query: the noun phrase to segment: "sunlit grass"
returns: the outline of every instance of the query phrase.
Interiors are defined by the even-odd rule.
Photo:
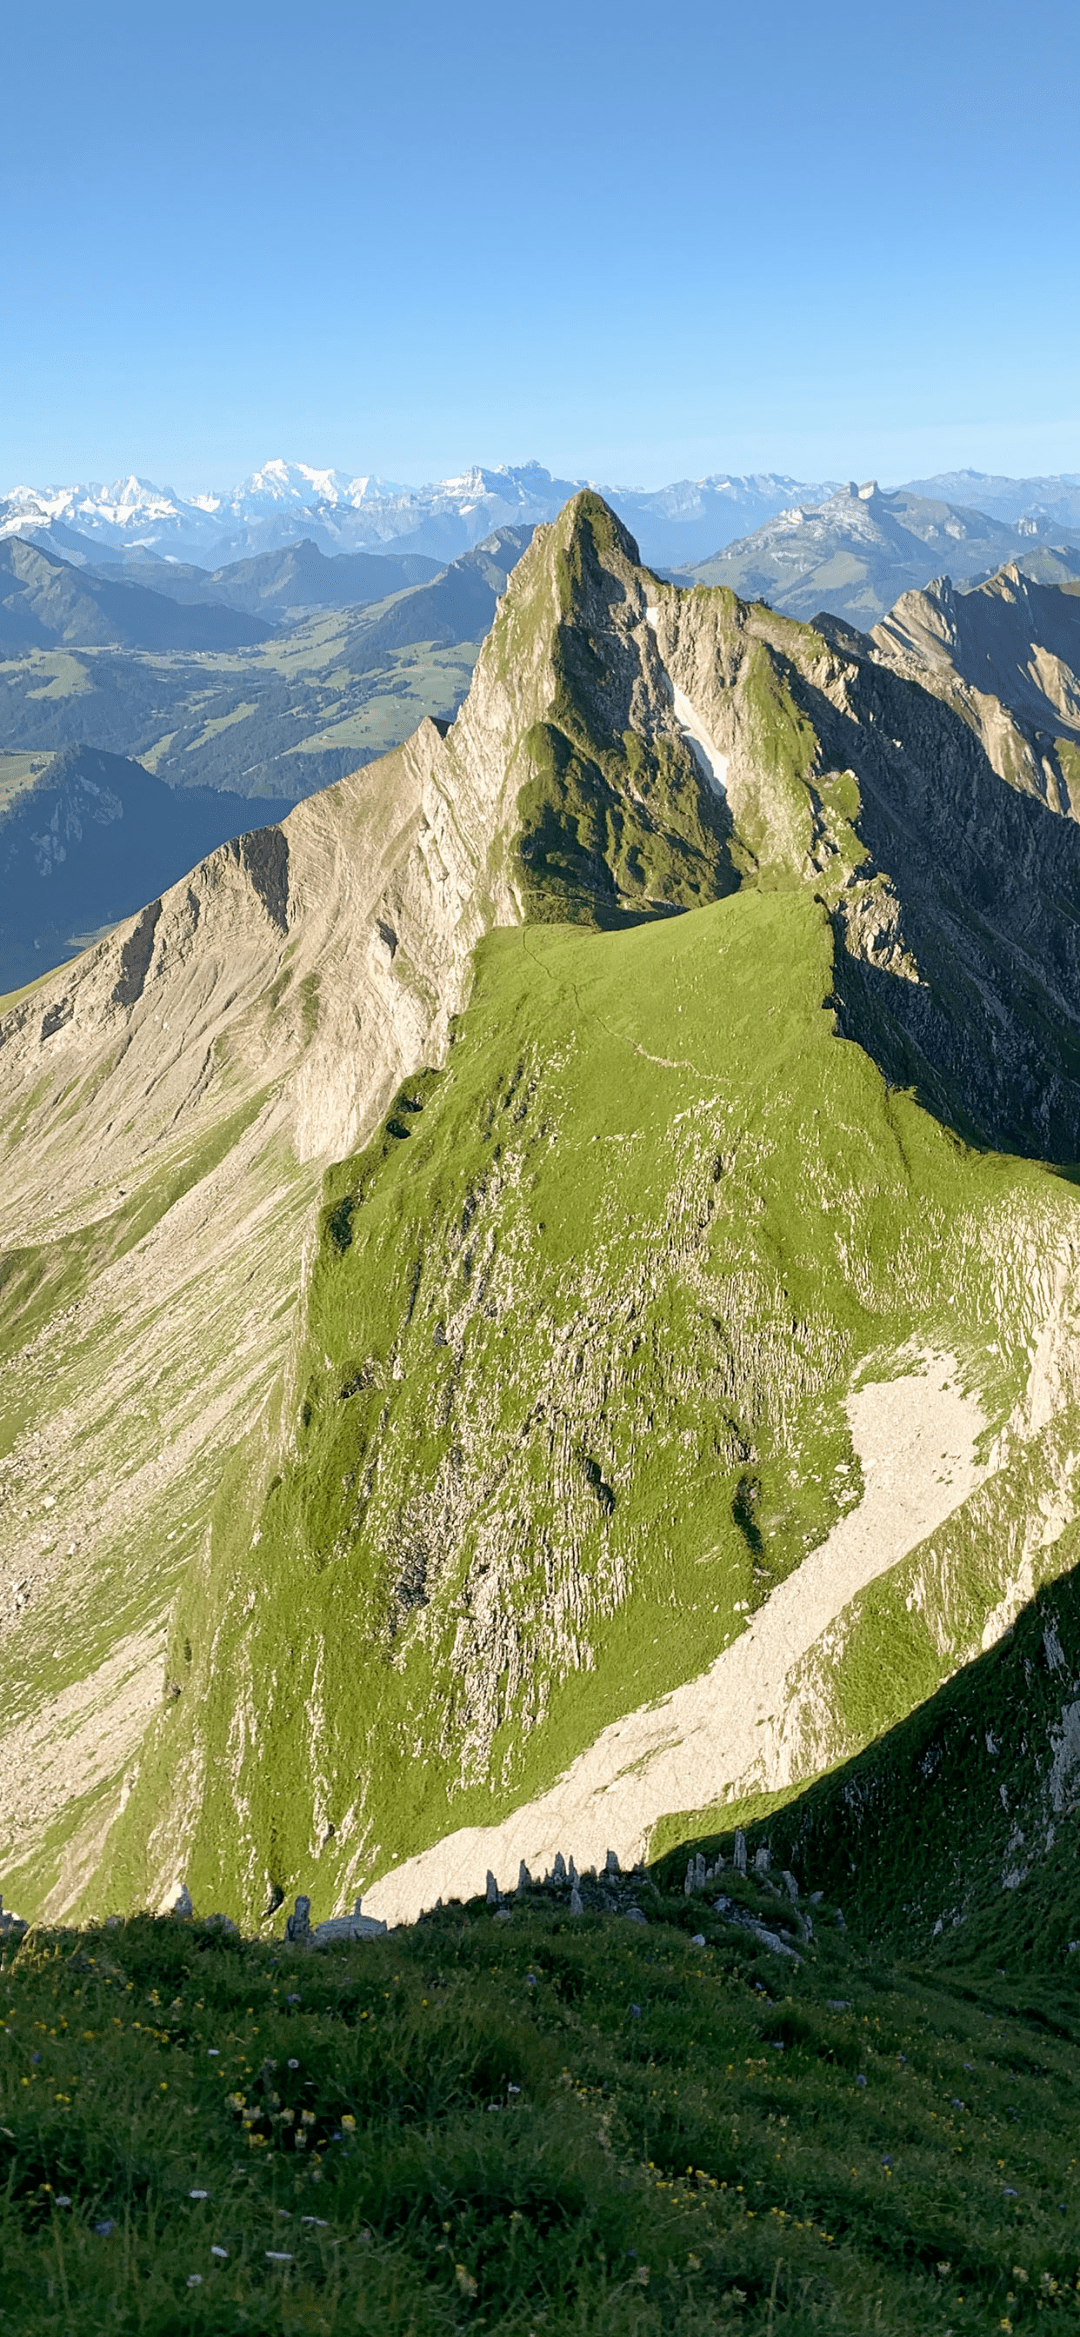
[[[1055,2036],[1015,2016],[998,1981],[974,1979],[961,1995],[907,1967],[874,1963],[819,1909],[817,1942],[802,1968],[776,1957],[710,1911],[711,1892],[688,1899],[634,1884],[647,1924],[613,1911],[569,1918],[564,1898],[536,1891],[504,1920],[482,1905],[446,1910],[404,1933],[313,1954],[243,1941],[211,1926],[140,1918],[111,1930],[32,1936],[0,1969],[0,2329],[17,2331],[378,2331],[380,2337],[474,2328],[513,2333],[757,2330],[938,2333],[1032,2326],[1043,2311],[1077,2313],[1078,2188],[1071,2090],[1076,2032],[1074,1993],[1065,1988]],[[751,1883],[733,1887],[776,1923],[777,1898]]]

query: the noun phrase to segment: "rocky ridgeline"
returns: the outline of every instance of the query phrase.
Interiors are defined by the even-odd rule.
[[[824,1903],[821,1890],[804,1897],[790,1869],[773,1878],[769,1846],[761,1844],[750,1858],[744,1832],[736,1830],[730,1863],[718,1850],[711,1864],[699,1850],[689,1859],[682,1888],[685,1899],[706,1898],[709,1912],[773,1953],[801,1965],[804,1959],[794,1941],[804,1948],[815,1942],[813,1914]],[[563,1909],[571,1918],[601,1914],[644,1925],[651,1919],[641,1900],[653,1901],[653,1920],[661,1917],[661,1889],[642,1864],[625,1873],[614,1850],[608,1852],[603,1868],[578,1872],[573,1858],[557,1852],[550,1873],[534,1878],[522,1860],[514,1889],[501,1891],[495,1874],[488,1871],[484,1903],[501,1924],[545,1905]],[[286,1921],[281,1944],[301,1949],[388,1935],[389,1925],[363,1914],[360,1896],[350,1914],[311,1923],[311,1898],[301,1893]],[[186,1884],[181,1883],[171,1904],[161,1910],[162,1917],[182,1922],[195,1920],[194,1904]],[[199,1919],[202,1929],[217,1928],[239,1936],[239,1925],[223,1912]],[[0,1933],[25,1934],[29,1926],[18,1917],[4,1913],[0,1897]],[[736,1894],[711,1895],[711,1887],[723,1873],[732,1880]],[[841,1909],[825,1910],[839,1930],[847,1929]],[[441,1898],[419,1921],[444,1911]],[[108,1927],[120,1926],[124,1919],[116,1914],[107,1919]],[[693,1945],[706,1945],[704,1933],[693,1934]],[[275,1913],[281,1902],[275,1893],[268,1914]]]

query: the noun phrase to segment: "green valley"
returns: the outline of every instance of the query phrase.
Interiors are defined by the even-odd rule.
[[[167,599],[168,570],[161,591],[148,592],[140,584],[92,582],[105,606],[83,621],[84,573],[51,559],[47,566],[72,580],[73,612],[62,636],[3,636],[0,645],[0,723],[7,752],[37,755],[81,744],[134,758],[173,788],[202,787],[293,802],[397,745],[425,715],[453,716],[466,691],[480,640],[490,625],[497,595],[531,531],[506,529],[431,578],[395,589],[394,562],[380,598],[376,573],[384,564],[370,556],[353,606],[308,607],[301,563],[296,608],[255,590],[254,601],[282,621],[279,630],[244,611],[245,593],[235,608],[221,608],[222,640],[213,645],[207,608]],[[157,603],[194,636],[190,649],[176,641],[129,646],[122,616],[142,602]],[[15,550],[42,567],[49,556],[15,539]],[[285,558],[268,561],[275,585]]]

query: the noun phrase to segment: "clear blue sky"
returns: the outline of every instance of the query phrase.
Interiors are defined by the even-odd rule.
[[[4,94],[0,487],[138,472],[184,489],[230,483],[273,454],[418,481],[480,461],[540,459],[558,472],[647,485],[727,467],[895,480],[954,465],[1019,472],[1080,468],[1080,176],[1075,155],[1080,25],[1078,0],[912,0],[897,10],[866,0],[648,0],[36,0],[7,5],[0,40]]]

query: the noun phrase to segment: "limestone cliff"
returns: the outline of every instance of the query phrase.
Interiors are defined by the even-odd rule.
[[[905,593],[871,635],[880,658],[952,704],[980,738],[993,768],[1008,784],[1037,797],[1053,810],[1080,817],[1080,588],[1039,584],[1009,562],[982,584],[958,593],[947,576],[935,580],[922,591]]]

